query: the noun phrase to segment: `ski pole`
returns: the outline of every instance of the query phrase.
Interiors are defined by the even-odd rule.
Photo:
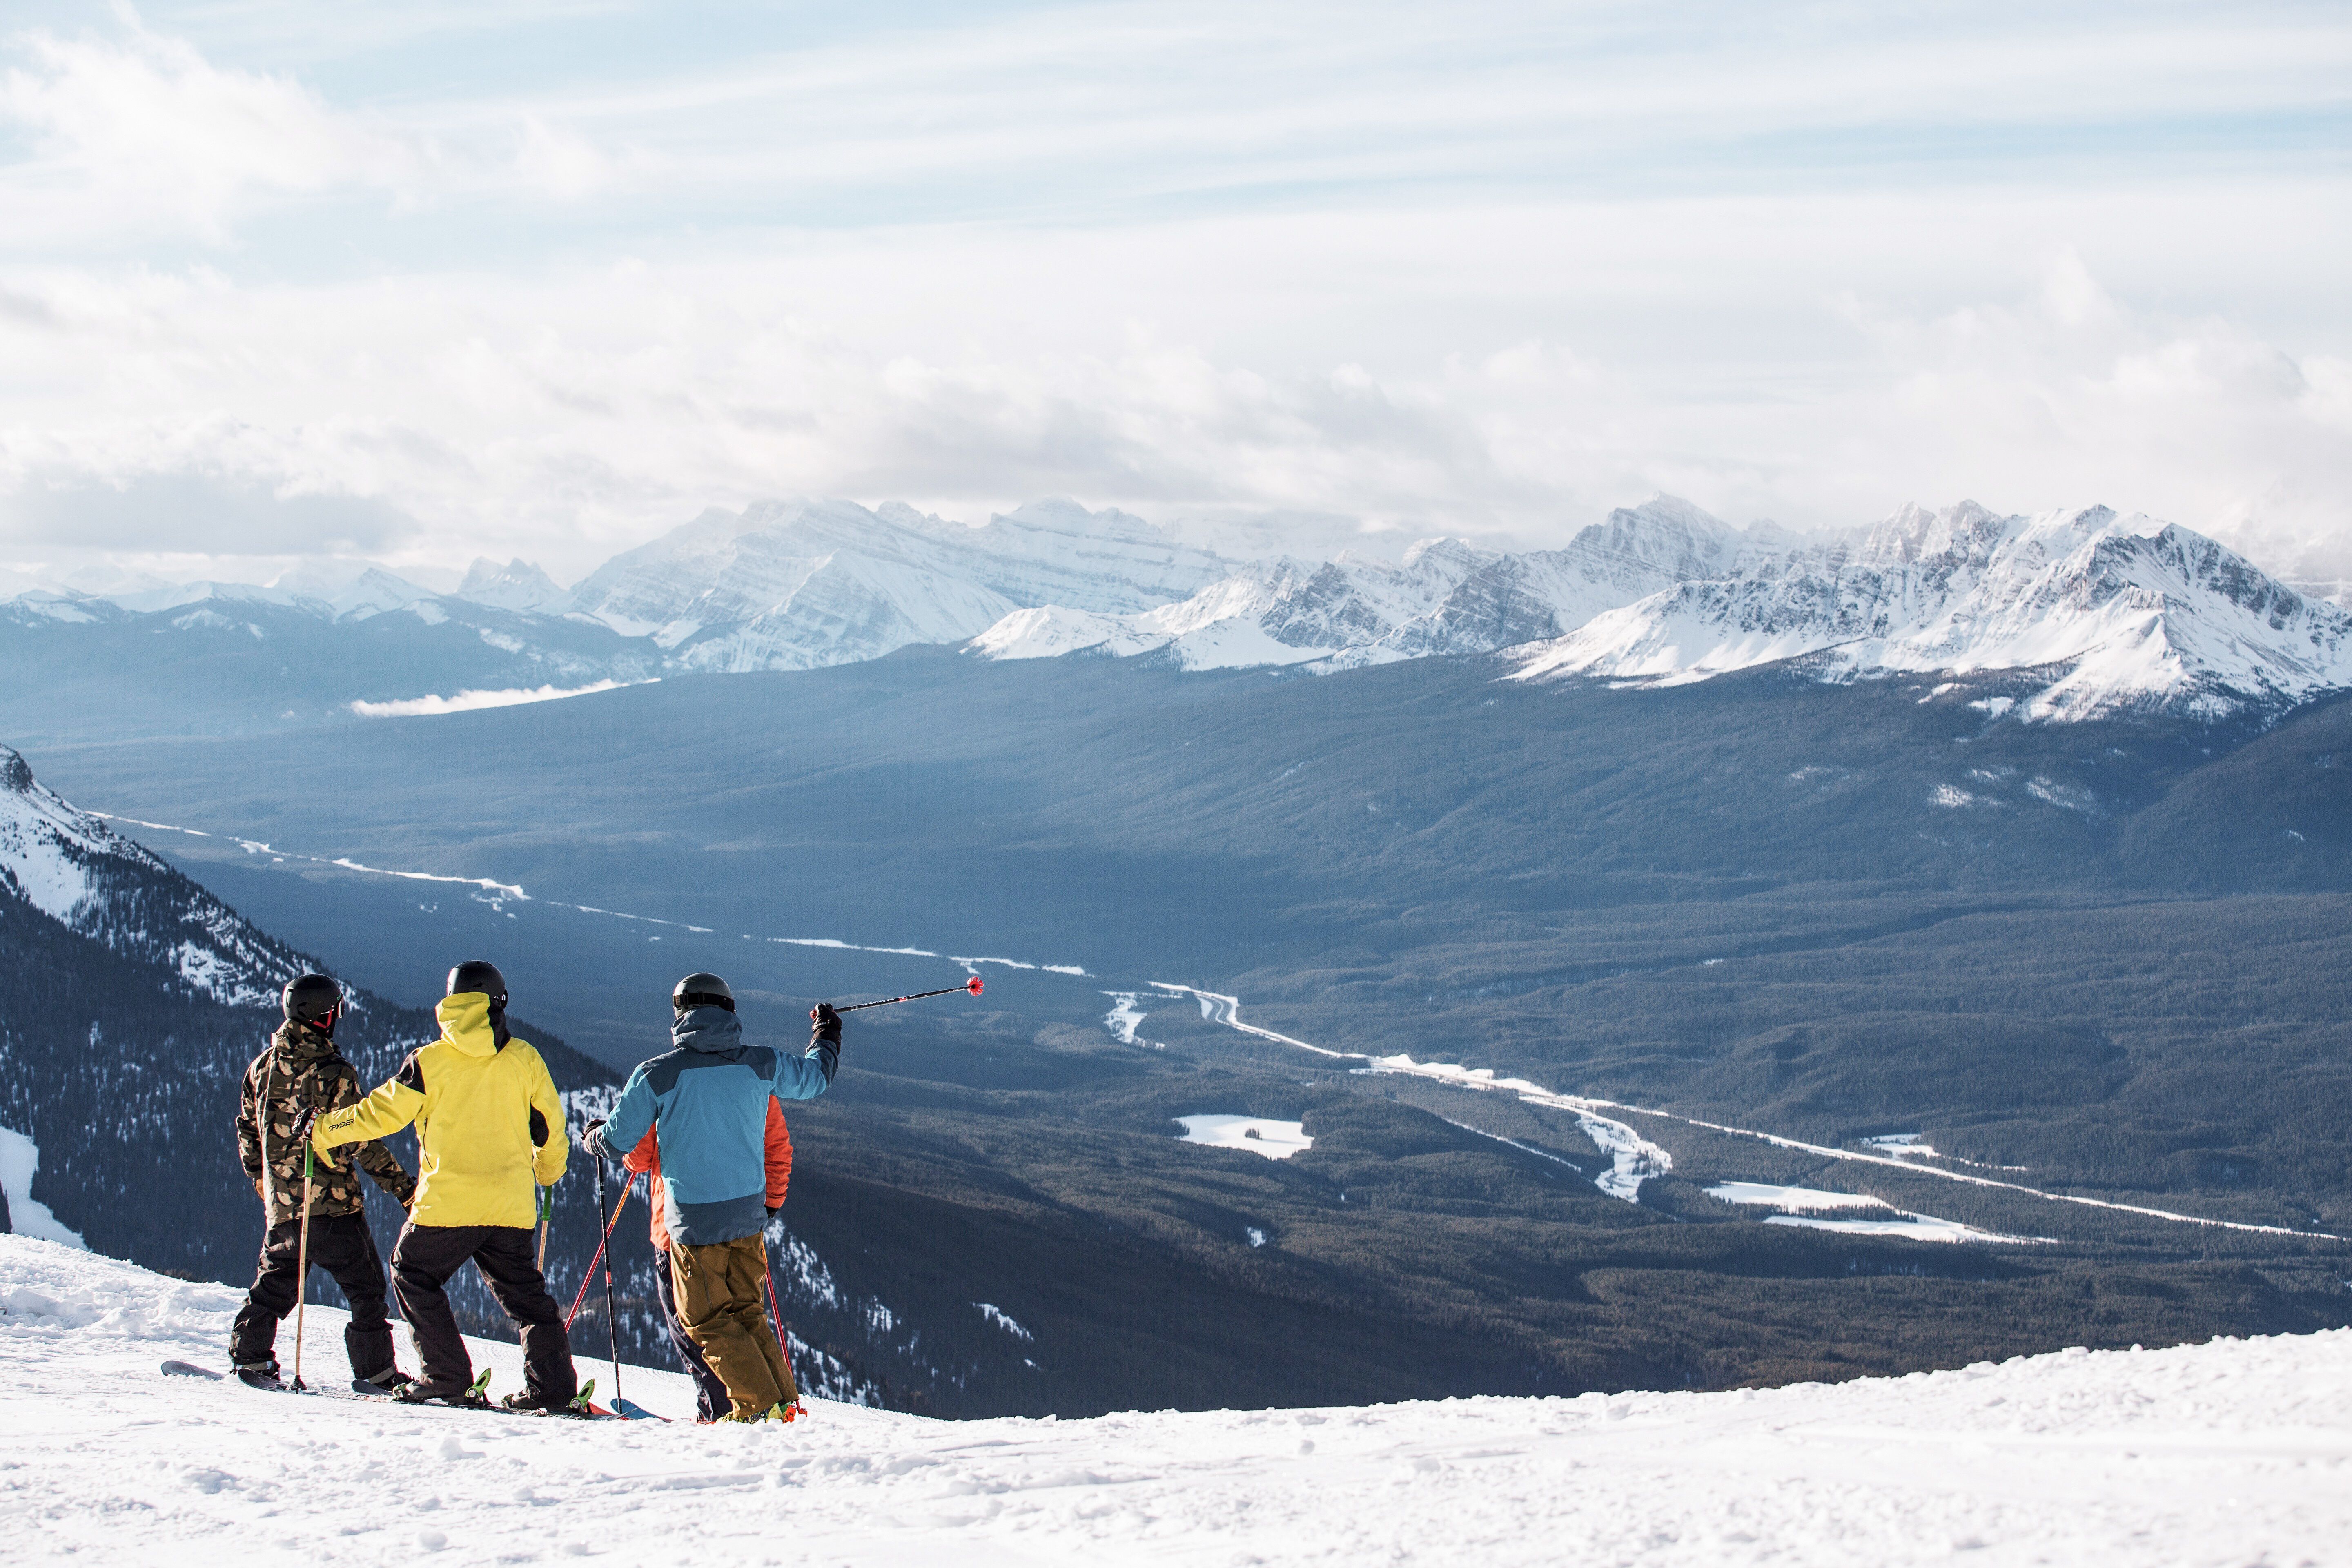
[[[306,1132],[302,1207],[298,1250],[298,1291],[294,1388],[296,1392],[308,1392],[301,1374],[305,1310],[307,1297],[307,1247],[312,1193],[314,1147]]]
[[[614,1371],[614,1400],[615,1407],[619,1407],[621,1397],[620,1366],[617,1350],[617,1320],[614,1315],[613,1277],[608,1247],[604,1250],[604,1278],[608,1325],[608,1342]],[[604,1160],[598,1155],[596,1174],[598,1201],[601,1218],[604,1193]],[[624,1200],[625,1196],[628,1178],[625,1172]],[[617,1219],[618,1206],[616,1203],[614,1215]]]
[[[965,992],[975,996],[982,994],[982,982],[979,976],[973,975],[961,985],[835,1008],[836,1013],[843,1013],[950,994],[956,992]]]
[[[538,1205],[539,1235],[535,1265],[544,1276],[545,1254],[552,1208],[551,1189],[542,1186],[538,1189]]]
[[[771,1263],[764,1270],[768,1300],[773,1330],[776,1336],[780,1354],[790,1376],[790,1341],[782,1323],[772,1276],[772,1267]],[[795,1397],[795,1405],[799,1403],[797,1379],[793,1380]]]
[[[599,1216],[603,1231],[603,1239],[585,1273],[579,1291],[565,1319],[567,1332],[581,1308],[614,1228],[617,1224],[630,1190],[625,1181],[618,1203],[614,1205],[609,1223],[603,1222],[603,1196],[600,1170],[598,1192]]]

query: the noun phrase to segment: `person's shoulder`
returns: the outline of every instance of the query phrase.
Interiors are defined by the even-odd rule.
[[[638,1079],[653,1078],[667,1070],[673,1071],[686,1061],[689,1055],[683,1047],[673,1047],[641,1062],[631,1071],[626,1081],[633,1082]]]
[[[510,1037],[505,1051],[520,1053],[518,1058],[537,1067],[543,1071],[547,1070],[544,1058],[532,1044],[520,1037]]]

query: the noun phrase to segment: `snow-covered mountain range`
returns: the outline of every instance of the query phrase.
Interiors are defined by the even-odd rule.
[[[269,585],[138,583],[104,595],[37,585],[0,604],[0,636],[39,637],[92,626],[268,644],[294,623],[331,632],[310,684],[333,686],[335,637],[366,648],[340,702],[354,713],[382,712],[456,686],[543,694],[658,675],[811,668],[871,659],[915,644],[960,646],[973,658],[1132,657],[1188,669],[1293,666],[1317,674],[1416,658],[1513,653],[1519,677],[1675,683],[1786,660],[1822,679],[2027,671],[2019,717],[2054,721],[2157,709],[2196,719],[2282,709],[2352,683],[2352,613],[2294,591],[2202,534],[2105,508],[2004,517],[1967,502],[1935,512],[1914,507],[1844,539],[1802,539],[1765,522],[1739,529],[1664,495],[1585,529],[1561,550],[1506,552],[1448,538],[1419,542],[1400,559],[1230,561],[1125,512],[1041,500],[971,529],[901,505],[805,500],[714,511],[613,559],[567,592],[530,563],[477,561],[454,593],[436,594],[379,568],[304,568]],[[143,640],[116,651],[134,662],[171,647]]]
[[[1970,502],[1936,512],[1908,507],[1852,545],[1835,545],[1763,561],[1724,576],[1685,583],[1596,617],[1528,654],[1517,673],[1524,679],[1587,676],[1665,684],[1797,658],[1827,678],[2034,671],[2036,688],[2020,709],[2026,719],[2074,720],[2133,710],[2167,710],[2210,719],[2250,708],[2276,710],[2352,683],[2352,613],[2298,595],[2211,540],[2180,527],[2099,507],[2027,517],[1996,515]]]
[[[22,755],[0,745],[0,890],[119,954],[178,973],[189,991],[232,1006],[274,1005],[279,988],[291,975],[324,965],[261,931],[142,846],[120,836],[97,816],[78,809],[38,783]]]
[[[717,510],[606,563],[574,588],[563,606],[631,637],[649,637],[681,668],[718,672],[812,668],[876,658],[907,645],[962,642],[1027,605],[1058,603],[1085,613],[1134,613],[1190,595],[1228,573],[1231,564],[1116,510],[1092,512],[1066,500],[1034,503],[973,530],[890,502],[874,511],[848,501],[804,501],[759,504],[738,515]]]
[[[1286,558],[1247,565],[1182,601],[1121,616],[1056,604],[1009,616],[968,646],[988,658],[1024,658],[1084,653],[1125,657],[1147,654],[1187,668],[1297,664],[1322,671],[1438,655],[1479,654],[1559,636],[1603,612],[1681,583],[1731,573],[1801,542],[1767,524],[1744,533],[1680,500],[1662,496],[1584,530],[1562,550],[1512,553],[1477,548],[1461,540],[1437,539],[1414,545],[1400,564],[1348,555],[1322,563]]]

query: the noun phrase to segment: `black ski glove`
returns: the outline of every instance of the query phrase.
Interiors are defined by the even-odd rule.
[[[591,1121],[584,1126],[580,1141],[583,1148],[593,1155],[610,1161],[616,1161],[618,1157],[611,1150],[604,1135],[604,1119],[599,1118]]]
[[[812,1028],[810,1052],[815,1055],[827,1084],[831,1082],[837,1069],[842,1038],[842,1017],[829,1003],[821,1003],[811,1009]]]

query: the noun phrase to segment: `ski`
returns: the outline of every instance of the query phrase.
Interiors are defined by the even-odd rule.
[[[341,1392],[315,1386],[297,1387],[290,1383],[259,1373],[236,1373],[233,1376],[186,1361],[170,1360],[160,1364],[159,1371],[165,1377],[195,1379],[206,1381],[234,1381],[256,1391],[345,1397]]]
[[[621,1418],[631,1420],[649,1420],[668,1424],[669,1418],[661,1416],[631,1401],[617,1397],[614,1402],[614,1414]]]

